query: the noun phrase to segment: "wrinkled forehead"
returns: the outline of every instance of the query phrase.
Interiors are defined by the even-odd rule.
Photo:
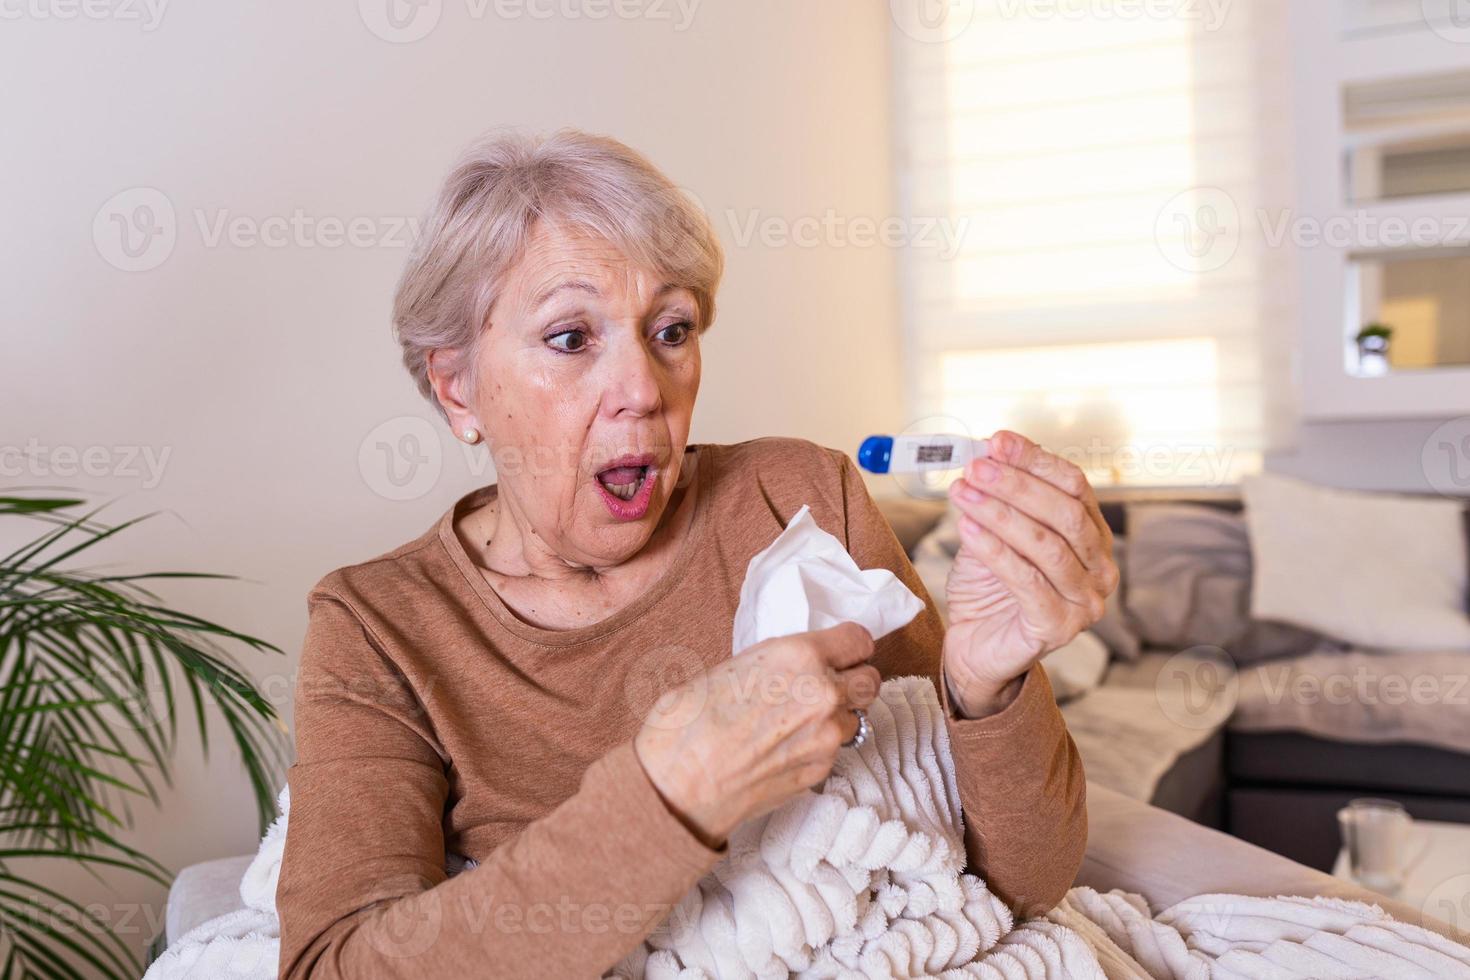
[[[564,219],[541,219],[529,229],[519,257],[509,270],[502,299],[506,308],[521,314],[533,314],[553,304],[578,298],[630,301],[642,306],[670,298],[687,300],[697,309],[697,297],[690,284],[682,281],[676,270],[662,266],[657,257],[627,241],[619,241],[599,228],[578,225]]]

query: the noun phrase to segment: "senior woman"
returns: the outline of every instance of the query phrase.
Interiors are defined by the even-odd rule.
[[[398,288],[394,322],[409,371],[461,439],[493,453],[498,481],[464,496],[424,535],[381,557],[330,573],[313,589],[297,693],[291,819],[278,891],[282,978],[599,976],[635,947],[722,856],[732,829],[824,779],[883,677],[920,673],[940,686],[964,809],[969,866],[1020,911],[1044,910],[1063,896],[1079,865],[1086,838],[1083,771],[1037,659],[1097,619],[1117,576],[1108,532],[1082,473],[1014,433],[1001,433],[952,490],[963,540],[946,588],[952,621],[947,631],[850,460],[799,440],[766,439],[726,446],[687,442],[701,371],[701,335],[712,323],[723,256],[706,218],[646,159],[614,140],[567,131],[542,140],[497,135],[478,145],[449,177]],[[732,621],[745,568],[804,503],[863,567],[888,567],[927,602],[914,622],[877,643],[856,624],[768,641],[732,659]],[[479,865],[449,877],[446,855],[464,855]]]

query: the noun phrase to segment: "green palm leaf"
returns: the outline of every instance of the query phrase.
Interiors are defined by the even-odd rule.
[[[230,578],[202,573],[99,574],[70,566],[92,548],[137,526],[145,517],[110,526],[99,521],[97,509],[78,514],[84,500],[21,493],[0,496],[0,515],[39,522],[42,532],[0,559],[0,978],[138,977],[142,967],[132,949],[83,907],[50,888],[12,872],[9,862],[25,857],[70,861],[91,869],[121,868],[165,884],[169,873],[153,859],[123,843],[118,833],[130,825],[134,803],[157,805],[159,785],[170,783],[182,712],[188,713],[208,752],[207,706],[212,706],[239,752],[254,795],[262,832],[274,816],[274,791],[284,767],[285,726],[229,651],[232,646],[253,652],[281,653],[277,646],[167,605],[149,586],[166,580]]]

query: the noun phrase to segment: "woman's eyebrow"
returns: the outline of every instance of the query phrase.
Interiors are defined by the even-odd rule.
[[[532,306],[533,312],[538,310],[559,293],[566,290],[574,290],[588,293],[594,296],[600,296],[600,292],[594,284],[585,280],[565,280],[554,285],[541,292],[534,300]]]
[[[595,284],[585,280],[574,279],[559,282],[547,288],[535,297],[530,308],[533,313],[538,311],[559,293],[568,290],[584,292],[600,298],[601,293]],[[687,288],[675,283],[667,282],[659,287],[655,294],[654,299],[661,298],[670,293],[679,291]]]

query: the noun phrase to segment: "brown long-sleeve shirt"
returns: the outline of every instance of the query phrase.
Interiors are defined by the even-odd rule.
[[[928,604],[910,625],[878,642],[873,662],[885,677],[920,674],[939,680],[943,628],[935,609],[851,462],[839,453],[794,440],[766,439],[730,446],[698,445],[685,460],[700,483],[686,543],[657,585],[616,614],[591,626],[556,632],[526,625],[496,595],[455,536],[454,517],[495,493],[493,485],[466,496],[423,536],[379,558],[330,573],[313,590],[295,703],[297,762],[290,768],[291,816],[277,896],[282,930],[280,976],[293,980],[340,978],[598,977],[634,947],[720,859],[669,812],[633,751],[633,738],[660,692],[731,656],[732,621],[747,564],[805,503],[819,525],[842,540],[860,567],[889,567]],[[988,719],[957,721],[945,700],[971,865],[999,895],[1025,912],[1048,908],[1063,896],[1081,863],[1086,837],[1083,772],[1043,672],[1033,667],[1014,702]],[[446,879],[445,852],[475,858],[480,867]]]

